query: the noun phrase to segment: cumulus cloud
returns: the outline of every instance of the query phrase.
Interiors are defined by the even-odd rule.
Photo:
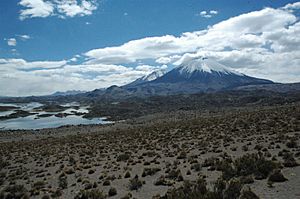
[[[121,65],[101,64],[88,64],[86,63],[73,65],[68,63],[67,61],[41,61],[29,62],[23,59],[0,59],[0,88],[1,92],[0,95],[15,96],[38,95],[44,95],[58,91],[64,91],[77,89],[80,90],[91,90],[99,88],[108,87],[112,85],[123,85],[132,81],[161,67],[159,66],[142,65],[135,67],[126,67]],[[160,66],[163,68],[166,66]]]
[[[300,23],[295,14],[283,8],[276,9],[272,8],[267,8],[233,17],[212,26],[205,30],[184,33],[178,37],[170,35],[159,37],[151,37],[130,41],[120,46],[102,48],[89,51],[85,53],[90,63],[108,63],[113,64],[130,63],[145,59],[154,59],[157,63],[164,64],[175,63],[184,53],[191,53],[214,57],[218,61],[222,62],[229,66],[252,75],[271,79],[275,81],[286,82],[300,81],[299,76],[289,76],[289,71],[293,71],[300,66],[300,60],[295,58],[299,55],[300,47]],[[281,77],[272,70],[272,65],[277,71],[281,71]],[[296,3],[284,7],[292,7],[296,9],[298,4]],[[284,61],[278,62],[278,56],[290,64],[284,64]],[[288,58],[294,58],[293,62],[289,62]],[[287,71],[285,74],[283,70]]]
[[[284,6],[283,9],[292,10],[296,9],[300,9],[300,2],[296,2],[294,3],[290,3]]]
[[[22,6],[26,8],[20,11],[20,17],[19,15],[20,20],[23,20],[27,18],[40,17],[47,17],[53,14],[54,10],[54,6],[51,2],[43,0],[22,0],[18,3]]]
[[[93,11],[97,9],[97,7],[95,1],[82,0],[81,3],[78,3],[77,0],[59,0],[61,1],[57,1],[57,8],[58,12],[64,15],[69,17],[73,17],[78,15],[80,16],[91,15]]]
[[[7,40],[7,45],[10,46],[16,46],[17,44],[17,42],[15,38],[10,38],[5,40]]]
[[[22,0],[18,3],[25,8],[21,9],[20,16],[20,20],[23,20],[27,18],[42,17],[46,17],[54,15],[59,17],[62,18],[69,17],[92,15],[93,11],[97,9],[97,5],[96,0]]]

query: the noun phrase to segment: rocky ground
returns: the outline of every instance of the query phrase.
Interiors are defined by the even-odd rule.
[[[244,108],[236,108],[224,111],[204,112],[183,111],[152,115],[108,125],[72,126],[32,131],[1,131],[0,140],[0,198],[139,198],[143,199],[159,198],[163,199],[176,198],[206,198],[210,199],[219,198],[252,198],[300,198],[300,165],[300,108],[300,104],[291,103],[284,105]]]

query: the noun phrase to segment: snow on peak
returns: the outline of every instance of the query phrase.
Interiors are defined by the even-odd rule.
[[[145,81],[152,81],[164,75],[166,72],[165,70],[156,70],[151,73],[142,77],[142,80]]]
[[[193,73],[197,71],[201,72],[205,72],[209,73],[216,72],[220,74],[229,74],[244,75],[240,73],[230,69],[223,65],[209,58],[205,57],[197,57],[199,58],[194,58],[186,60],[179,65],[178,68],[180,73],[192,74]]]

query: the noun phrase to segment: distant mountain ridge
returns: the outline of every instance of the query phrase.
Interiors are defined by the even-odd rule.
[[[87,92],[85,91],[76,90],[72,90],[63,92],[58,91],[50,95],[53,96],[64,96],[71,95],[75,95]]]
[[[188,94],[225,91],[236,90],[249,91],[258,90],[265,90],[277,92],[300,92],[300,83],[286,84],[275,83],[269,80],[252,77],[233,70],[209,58],[202,57],[200,58],[194,58],[183,61],[181,64],[168,72],[164,71],[156,70],[151,73],[123,86],[118,86],[114,85],[104,89],[96,89],[92,91],[82,93],[82,91],[59,92],[53,97],[63,97],[68,95],[71,98],[85,98],[114,99],[123,99],[133,97],[143,97],[159,95],[167,95]],[[76,92],[81,92],[77,94]]]

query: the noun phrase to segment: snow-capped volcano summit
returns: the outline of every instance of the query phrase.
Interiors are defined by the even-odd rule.
[[[130,84],[124,86],[123,88],[128,90],[130,92],[138,93],[138,95],[153,95],[158,94],[162,95],[184,93],[190,93],[205,92],[225,90],[232,89],[240,86],[264,84],[270,84],[274,82],[268,80],[251,77],[235,71],[209,58],[202,57],[200,58],[186,58],[181,61],[180,65],[165,74],[159,73],[154,73],[138,79]]]
[[[202,57],[200,58],[191,58],[183,60],[180,65],[169,72],[153,81],[152,83],[160,84],[164,83],[165,84],[172,85],[176,84],[178,88],[184,89],[188,91],[193,90],[192,92],[199,91],[197,92],[204,91],[230,89],[236,87],[246,85],[261,84],[265,84],[272,83],[272,81],[251,77],[235,71],[209,58]]]
[[[182,74],[190,75],[194,73],[195,72],[202,72],[211,73],[215,72],[220,74],[219,75],[225,74],[229,74],[244,75],[242,74],[230,69],[224,65],[221,64],[211,59],[204,57],[199,57],[201,58],[196,58],[190,59],[184,62],[178,66],[179,72]]]

